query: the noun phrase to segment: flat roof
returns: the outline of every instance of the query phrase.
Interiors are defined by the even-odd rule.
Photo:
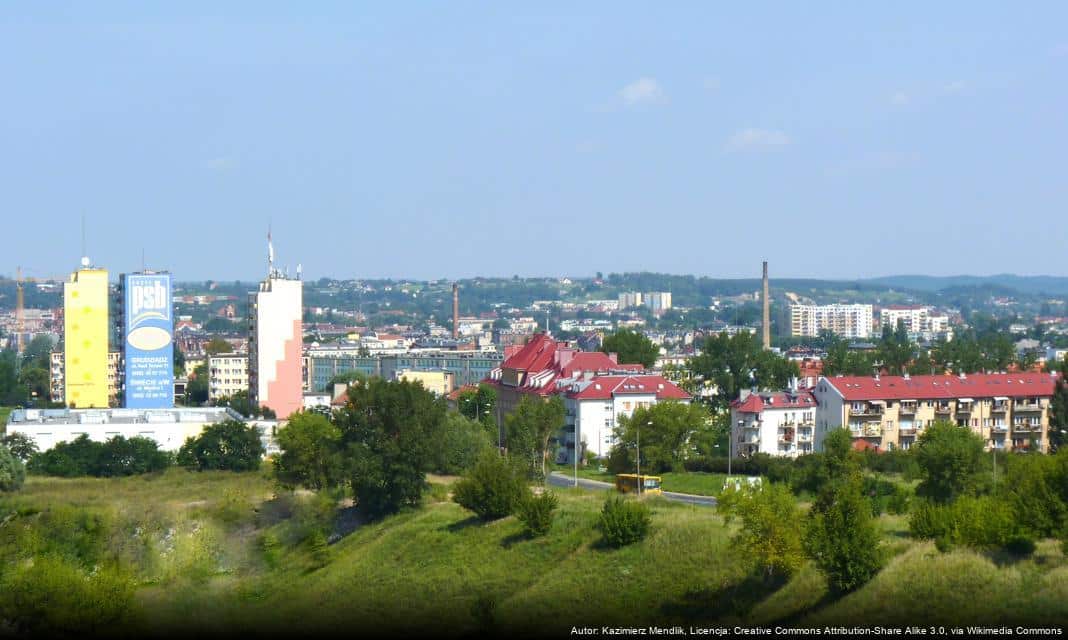
[[[34,424],[66,425],[77,424],[141,424],[190,422],[199,423],[219,422],[229,418],[245,421],[245,417],[228,407],[176,407],[169,409],[130,409],[124,408],[102,409],[20,409],[12,411],[8,419],[9,425]]]

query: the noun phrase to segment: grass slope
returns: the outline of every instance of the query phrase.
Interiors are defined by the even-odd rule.
[[[127,627],[139,633],[340,632],[354,628],[460,635],[498,629],[518,635],[563,635],[575,626],[717,623],[726,624],[1041,624],[1068,619],[1068,566],[1059,545],[1045,540],[1033,557],[1023,560],[962,550],[944,554],[908,538],[906,518],[885,516],[879,521],[893,560],[869,585],[841,598],[831,597],[821,574],[810,563],[784,585],[766,585],[751,578],[730,548],[731,528],[710,509],[648,499],[654,521],[651,536],[639,544],[616,550],[600,548],[593,526],[604,497],[600,491],[560,490],[560,511],[549,536],[527,540],[514,517],[483,524],[447,500],[447,479],[438,478],[424,507],[358,527],[329,546],[310,532],[325,522],[333,529],[332,502],[307,494],[278,496],[265,474],[192,473],[172,470],[156,476],[107,480],[30,479],[22,493],[0,498],[0,580],[44,556],[59,557],[88,575],[109,562],[125,568],[136,587]],[[12,595],[0,591],[0,604]]]

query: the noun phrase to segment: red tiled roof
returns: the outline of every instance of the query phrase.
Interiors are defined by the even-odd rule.
[[[609,399],[616,395],[627,394],[647,394],[654,393],[658,400],[670,399],[675,400],[689,400],[691,396],[670,381],[659,375],[606,375],[594,377],[586,387],[578,392],[568,391],[566,395],[570,398],[582,400],[591,399]]]
[[[581,352],[575,353],[570,361],[561,370],[562,377],[571,377],[580,372],[590,371],[595,372],[617,370],[622,370],[639,372],[645,369],[640,365],[620,365],[613,360],[605,353],[598,351],[592,352]]]
[[[760,393],[752,393],[744,401],[736,400],[731,403],[731,408],[741,413],[761,413],[765,408],[774,409],[796,409],[815,408],[817,404],[815,399],[809,391],[799,391],[793,395],[786,392]],[[770,403],[765,400],[771,399]]]
[[[459,387],[455,389],[447,395],[447,400],[454,401],[458,399],[461,394],[467,391],[478,391],[478,385],[474,384],[467,384]]]
[[[1026,372],[1006,374],[973,374],[963,377],[948,375],[929,375],[911,376],[908,380],[901,376],[882,376],[878,379],[872,377],[850,376],[821,378],[820,383],[826,382],[840,393],[846,401],[859,400],[944,399],[961,398],[1024,397],[1047,396],[1053,395],[1056,378],[1055,374]]]
[[[551,363],[558,344],[544,333],[533,335],[529,342],[502,363],[501,367],[529,371],[536,371],[548,368]]]
[[[878,453],[882,453],[879,446],[861,438],[854,440],[853,445],[853,449],[857,451],[862,451],[870,449]]]

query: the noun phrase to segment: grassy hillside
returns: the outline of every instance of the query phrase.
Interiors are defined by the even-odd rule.
[[[333,501],[309,495],[276,494],[265,474],[192,473],[172,469],[159,476],[110,480],[63,480],[31,478],[22,493],[0,499],[0,611],[9,612],[16,599],[21,612],[55,607],[57,594],[71,591],[63,575],[108,576],[107,599],[76,600],[64,606],[90,608],[99,613],[43,620],[54,629],[77,622],[79,628],[126,628],[142,632],[331,631],[380,628],[457,635],[497,628],[539,635],[565,635],[573,626],[721,623],[775,624],[876,623],[1037,623],[1068,619],[1068,564],[1058,544],[1043,542],[1034,557],[1024,560],[960,551],[944,554],[907,538],[905,519],[885,516],[879,521],[894,558],[877,578],[857,592],[837,600],[829,597],[823,577],[810,564],[785,585],[766,585],[750,579],[728,546],[731,530],[711,509],[651,500],[654,532],[644,542],[618,551],[601,548],[593,526],[604,495],[580,490],[560,490],[560,513],[548,537],[526,540],[513,517],[483,525],[447,499],[447,479],[439,479],[424,507],[363,526],[348,508],[336,513]]]

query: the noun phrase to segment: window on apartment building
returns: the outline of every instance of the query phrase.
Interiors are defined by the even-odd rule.
[[[623,402],[623,409],[628,412],[631,408],[631,402],[627,401],[628,402]]]
[[[979,426],[979,422],[977,418],[972,418],[971,422],[971,426],[973,427],[977,427]]]
[[[1031,426],[1039,426],[1040,424],[1040,417],[1036,416],[1032,416],[1029,421]]]

